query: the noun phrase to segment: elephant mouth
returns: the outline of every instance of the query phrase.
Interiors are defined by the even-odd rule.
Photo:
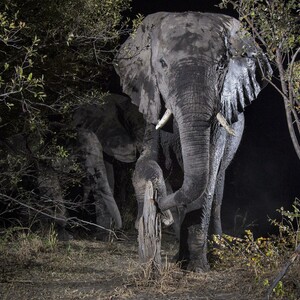
[[[119,161],[126,163],[131,163],[136,161],[136,147],[132,143],[124,144],[125,145],[118,143],[117,145],[112,143],[107,143],[109,144],[103,145],[103,151],[107,154],[113,157]]]

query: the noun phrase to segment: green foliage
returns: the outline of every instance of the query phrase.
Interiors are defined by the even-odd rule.
[[[268,56],[271,61],[275,61],[276,51],[278,48],[284,53],[288,53],[298,47],[300,43],[298,18],[297,13],[300,7],[299,1],[295,0],[284,1],[278,0],[273,1],[259,0],[249,0],[245,1],[233,0],[223,0],[220,7],[225,9],[230,3],[239,14],[240,21],[244,23],[246,27],[262,44],[266,49]]]
[[[46,236],[45,240],[45,244],[46,248],[53,252],[57,247],[58,243],[58,235],[55,229],[54,223],[52,223]]]
[[[242,267],[246,267],[250,269],[254,272],[256,278],[258,279],[261,273],[272,269],[278,266],[278,259],[282,253],[280,249],[276,245],[275,241],[269,238],[265,238],[261,237],[255,240],[252,233],[250,230],[246,230],[243,238],[235,238],[230,236],[224,235],[221,239],[218,237],[214,237],[214,243],[219,246],[213,250],[215,255],[219,258],[221,262],[220,266],[228,266],[228,264],[233,264],[240,263]]]
[[[145,17],[141,14],[138,14],[134,20],[133,18],[132,25],[132,35],[134,35],[137,29],[141,24],[144,18]]]
[[[15,106],[20,106],[23,111],[31,111],[31,106],[32,102],[27,100],[31,98],[36,98],[35,101],[43,101],[45,96],[43,88],[43,77],[41,76],[37,77],[33,75],[34,71],[34,60],[37,54],[37,50],[39,39],[35,36],[33,36],[29,39],[24,40],[22,35],[25,30],[26,32],[26,24],[18,19],[18,14],[10,15],[7,10],[2,12],[0,11],[0,44],[1,48],[0,63],[0,102],[1,106],[0,117],[2,122],[5,121],[5,115],[11,113],[15,110]]]
[[[300,200],[296,198],[292,206],[293,211],[286,210],[282,207],[276,211],[280,213],[281,219],[280,221],[276,220],[277,219],[270,220],[271,224],[277,227],[279,231],[279,237],[283,245],[288,248],[296,249],[300,241]]]
[[[71,120],[74,109],[83,103],[95,101],[101,102],[103,91],[107,91],[110,83],[113,68],[111,63],[121,35],[127,27],[121,13],[129,8],[130,0],[62,0],[58,1],[48,0],[2,0],[0,4],[0,151],[0,202],[11,213],[20,203],[35,207],[38,211],[43,209],[39,200],[38,175],[41,167],[56,173],[63,185],[63,198],[68,193],[68,189],[79,183],[82,178],[81,168],[76,161],[76,153],[71,149],[75,142],[76,136]]]
[[[231,236],[223,235],[221,238],[217,236],[213,236],[213,243],[216,247],[212,250],[212,254],[219,259],[215,266],[222,268],[227,268],[231,266],[240,264],[241,268],[247,268],[254,273],[255,280],[258,285],[268,287],[274,276],[278,270],[286,261],[291,255],[300,241],[300,203],[299,199],[295,199],[291,211],[281,208],[276,211],[280,213],[280,220],[270,220],[271,224],[275,226],[279,231],[279,235],[266,238],[264,237],[255,238],[250,230],[246,230],[243,238],[236,238]],[[289,299],[293,299],[294,292],[291,290],[287,291],[287,289],[292,289],[293,285],[280,281],[277,285],[274,290],[275,295],[281,299],[289,294]],[[293,280],[299,280],[300,278],[293,278]],[[299,273],[293,275],[297,277]]]

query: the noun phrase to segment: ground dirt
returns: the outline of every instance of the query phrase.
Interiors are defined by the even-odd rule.
[[[181,270],[171,259],[177,251],[178,246],[172,235],[164,234],[164,239],[162,247],[162,256],[165,267],[160,277],[156,279],[147,278],[147,273],[139,263],[137,251],[138,247],[136,233],[124,235],[121,239],[110,242],[103,242],[92,240],[73,240],[69,242],[59,242],[52,251],[38,251],[26,254],[26,247],[17,249],[12,245],[11,249],[7,249],[0,252],[0,299],[18,300],[37,299],[149,299],[200,299],[215,300],[240,299],[244,300],[251,299],[265,299],[267,288],[263,286],[262,280],[257,280],[254,273],[249,271],[246,266],[225,268],[216,266],[206,273],[198,274]],[[270,299],[289,299],[288,295],[278,297],[274,296]]]

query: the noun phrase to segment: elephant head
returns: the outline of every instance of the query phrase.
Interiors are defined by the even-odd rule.
[[[182,153],[184,177],[182,187],[174,193],[163,198],[159,203],[160,208],[164,210],[177,205],[187,205],[200,198],[205,191],[209,174],[209,163],[211,131],[217,115],[222,114],[224,123],[232,124],[236,121],[239,113],[256,98],[262,88],[263,82],[262,78],[272,71],[265,57],[257,47],[253,39],[241,29],[241,23],[235,19],[225,15],[194,12],[178,13],[159,12],[146,17],[135,32],[131,35],[121,47],[116,58],[115,68],[121,79],[123,91],[131,97],[133,103],[137,105],[149,123],[158,124],[157,128],[161,127],[168,117],[164,115],[161,122],[159,118],[165,113],[173,115],[178,125]]]
[[[85,104],[78,107],[73,116],[73,127],[82,127],[90,130],[94,132],[100,141],[103,148],[103,152],[119,161],[127,163],[135,162],[137,157],[136,150],[137,149],[135,132],[140,128],[134,128],[139,126],[143,127],[143,121],[138,123],[138,111],[132,118],[127,118],[128,113],[132,110],[131,106],[133,106],[128,98],[124,96],[115,94],[105,95],[103,101],[104,103],[100,105],[97,103]],[[126,129],[126,122],[131,121],[131,119],[137,119],[138,126],[133,127],[131,124]]]

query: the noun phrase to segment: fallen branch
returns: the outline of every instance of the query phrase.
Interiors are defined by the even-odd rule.
[[[287,272],[289,268],[300,255],[300,244],[299,244],[296,249],[282,269],[275,279],[271,285],[268,290],[266,299],[269,300],[270,298],[271,293],[272,293],[274,288],[276,287],[278,283],[283,277]]]

